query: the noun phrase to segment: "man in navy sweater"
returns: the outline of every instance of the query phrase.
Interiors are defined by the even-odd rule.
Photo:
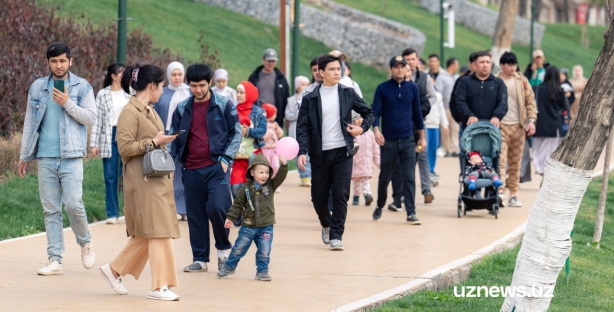
[[[405,80],[407,64],[402,56],[395,56],[390,61],[390,67],[392,74],[391,79],[377,86],[372,106],[375,116],[373,127],[376,141],[381,147],[381,160],[380,173],[378,181],[378,191],[377,206],[373,214],[374,221],[378,221],[381,217],[387,198],[387,189],[392,176],[392,169],[396,159],[400,157],[403,179],[403,190],[408,223],[416,225],[422,224],[415,214],[415,174],[416,152],[426,151],[426,143],[423,119],[420,106],[420,95],[418,87],[412,82]],[[416,146],[413,132],[415,126],[419,133],[419,139]],[[380,116],[382,120],[383,128],[380,132]]]

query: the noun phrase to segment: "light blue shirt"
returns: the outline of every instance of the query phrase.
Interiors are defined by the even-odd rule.
[[[50,98],[41,123],[38,141],[37,158],[50,157],[61,157],[60,148],[60,129],[59,124],[60,118],[61,106],[53,100],[53,94],[54,80],[50,78],[48,86],[49,90]],[[65,85],[68,83],[65,79]]]

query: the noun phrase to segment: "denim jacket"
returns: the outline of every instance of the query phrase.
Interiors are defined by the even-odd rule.
[[[263,108],[258,106],[254,104],[251,112],[249,116],[250,119],[253,124],[253,128],[248,128],[247,137],[254,138],[254,146],[256,150],[265,146],[264,137],[266,133],[267,129],[267,125],[266,112]]]
[[[85,157],[87,148],[87,126],[92,126],[96,120],[96,104],[92,88],[88,81],[69,72],[66,87],[69,94],[69,99],[61,109],[59,126],[61,158],[78,158]],[[50,76],[40,78],[34,81],[29,89],[20,154],[20,160],[31,161],[36,157],[40,126],[49,101],[51,91],[48,87]]]

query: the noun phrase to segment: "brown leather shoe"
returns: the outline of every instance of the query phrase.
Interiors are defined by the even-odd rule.
[[[432,203],[434,199],[434,195],[430,192],[428,192],[424,194],[424,203],[427,204]]]

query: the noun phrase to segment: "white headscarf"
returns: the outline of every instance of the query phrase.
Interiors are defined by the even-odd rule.
[[[214,73],[214,77],[213,79],[214,83],[218,81],[217,80],[221,79],[225,79],[227,81],[229,80],[229,76],[227,71],[225,69],[219,68],[221,69],[217,69]]]
[[[167,78],[169,81],[168,88],[174,92],[169,104],[169,108],[166,125],[166,130],[169,130],[172,120],[172,116],[179,102],[183,101],[191,95],[188,85],[182,82],[181,86],[175,87],[171,82],[171,75],[174,70],[178,69],[185,75],[184,67],[181,63],[177,62],[173,62],[168,65],[167,70]]]

